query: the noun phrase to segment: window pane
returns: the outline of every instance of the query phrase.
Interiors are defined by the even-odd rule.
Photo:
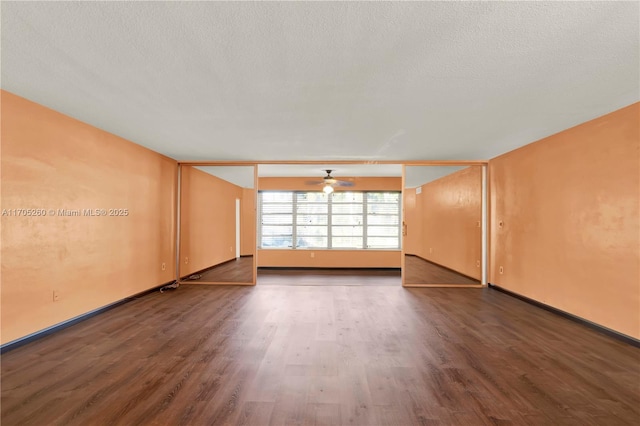
[[[332,240],[332,248],[350,248],[363,249],[363,241],[362,237],[334,237]]]
[[[320,191],[321,192],[296,192],[296,199],[298,203],[327,203],[328,198],[326,194]]]
[[[328,215],[297,215],[297,225],[328,225]]]
[[[376,192],[338,191],[328,195],[320,191],[261,191],[259,200],[261,213],[259,241],[262,247],[281,248],[327,248],[356,249],[372,248],[399,249],[400,221],[399,202],[401,194],[397,192]],[[367,227],[363,227],[365,220],[362,214],[366,214]],[[366,235],[368,247],[362,246]],[[365,198],[368,206],[364,212]],[[333,215],[328,216],[330,208]],[[291,237],[295,232],[296,240]]]
[[[398,214],[399,209],[397,204],[368,204],[368,213],[371,214]]]
[[[327,236],[328,231],[326,226],[297,226],[297,236]]]
[[[293,213],[293,208],[292,204],[268,204],[262,203],[262,215],[268,214],[279,213]]]
[[[370,225],[399,225],[399,216],[395,215],[396,216],[386,215],[367,215],[367,223]]]
[[[328,214],[328,204],[297,204],[297,214]]]
[[[362,225],[363,218],[362,215],[332,215],[332,224],[337,225]]]
[[[328,248],[328,241],[327,237],[315,236],[305,236],[303,237],[299,237],[297,241],[297,247],[304,248]]]
[[[399,192],[367,192],[367,201],[370,203],[398,203],[401,195]]]
[[[399,239],[396,237],[368,237],[367,242],[368,244],[368,248],[378,248],[399,249]]]
[[[291,225],[293,217],[291,214],[281,214],[277,215],[262,215],[262,225]]]
[[[392,236],[397,237],[399,230],[397,226],[393,227],[375,226],[369,226],[367,230],[367,236]]]
[[[334,192],[332,195],[332,203],[363,203],[363,192]]]
[[[264,192],[260,192],[261,198],[262,196],[262,201],[266,203],[271,202],[286,202],[291,203],[293,199],[293,192],[277,192],[268,191]]]
[[[292,233],[292,226],[277,226],[265,225],[267,226],[262,226],[262,235],[291,235]]]
[[[261,247],[285,248],[289,248],[292,247],[292,236],[262,236]]]
[[[332,236],[363,236],[363,226],[332,226]]]
[[[362,214],[363,208],[362,204],[334,204],[332,207],[332,214]]]

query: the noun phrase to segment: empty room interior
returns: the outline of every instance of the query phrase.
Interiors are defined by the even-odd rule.
[[[1,235],[0,424],[8,425],[640,425],[640,2],[17,2],[1,1]]]

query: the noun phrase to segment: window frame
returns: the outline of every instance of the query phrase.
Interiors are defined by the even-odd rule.
[[[402,246],[402,191],[386,191],[382,190],[362,191],[339,191],[328,195],[320,191],[280,190],[259,190],[258,194],[257,225],[257,248],[263,250],[335,250],[358,251],[362,250],[385,251],[400,251]],[[263,223],[264,208],[263,193],[284,193],[291,194],[291,202],[292,210],[290,223],[279,225],[292,227],[291,240],[291,245],[286,247],[278,246],[263,246],[263,226],[270,226]],[[324,216],[325,213],[299,213],[299,205],[326,205],[326,218],[326,225],[306,225],[309,226],[318,226],[326,229],[326,234],[320,236],[321,238],[326,235],[327,242],[326,247],[314,246],[310,247],[300,246],[298,242],[299,235],[298,228],[305,225],[298,224],[298,216],[303,215]],[[367,217],[371,215],[369,208],[370,204],[386,204],[395,205],[397,214],[389,214],[385,216],[397,217],[397,224],[391,225],[382,224],[370,225]],[[334,238],[354,238],[349,236],[334,235],[334,228],[355,226],[362,227],[362,235],[355,238],[361,238],[362,247],[355,246],[349,247],[334,247]],[[334,225],[332,220],[334,215],[333,210],[334,205],[347,205],[350,204],[362,205],[361,213],[338,213],[337,215],[361,217],[361,224],[355,225]],[[393,247],[371,247],[368,243],[369,238],[397,238],[397,245]],[[372,193],[392,194],[397,195],[397,202],[382,203],[369,201],[367,196]],[[362,201],[333,202],[334,195],[343,193],[357,193],[362,194]],[[393,226],[396,230],[396,235],[387,236],[369,235],[369,228]],[[308,193],[320,194],[326,197],[326,201],[322,203],[314,202],[300,202],[299,195]],[[287,204],[287,202],[279,202],[273,201],[265,204]],[[289,234],[280,236],[287,238]]]

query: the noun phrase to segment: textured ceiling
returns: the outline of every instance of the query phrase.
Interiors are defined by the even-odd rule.
[[[372,165],[350,164],[333,165],[329,164],[321,165],[312,164],[288,165],[269,165],[260,164],[258,168],[258,177],[302,177],[322,179],[327,169],[332,170],[332,176],[337,178],[342,177],[402,177],[402,164],[378,164]],[[254,188],[254,167],[240,166],[194,166],[195,168],[217,177],[245,188]],[[405,187],[414,188],[465,168],[465,166],[407,166],[405,177]]]
[[[487,159],[639,100],[639,2],[132,2],[1,2],[2,88],[180,160],[426,160]]]

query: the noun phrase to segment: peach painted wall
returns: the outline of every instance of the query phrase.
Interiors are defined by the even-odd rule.
[[[258,249],[258,267],[301,267],[324,268],[400,268],[401,264],[401,251],[374,250],[312,250],[308,249],[300,250]]]
[[[242,194],[241,209],[242,213],[241,232],[241,256],[254,255],[256,250],[256,190],[243,187]]]
[[[415,195],[415,217],[411,219],[413,227],[408,226],[409,248],[415,249],[416,253],[406,250],[410,254],[415,254],[425,259],[454,270],[473,278],[481,280],[481,257],[482,179],[482,168],[474,165],[423,185],[421,193]],[[416,235],[420,236],[416,242]]]
[[[490,163],[492,246],[490,282],[504,288],[630,336],[640,339],[640,228],[639,224],[640,104],[630,106],[567,130],[494,159]]]
[[[177,170],[175,161],[130,142],[2,90],[1,99],[2,183],[1,209],[44,209],[48,214],[43,217],[2,216],[1,302],[2,344],[12,341],[151,288],[172,281],[175,275],[175,199]],[[128,209],[127,216],[84,216],[82,209]],[[80,216],[61,216],[57,209],[80,210]],[[54,291],[59,299],[54,301]]]
[[[191,167],[186,166],[182,168],[181,181],[182,190],[181,199],[180,276],[182,277],[235,258],[236,254],[236,247],[235,232],[236,226],[235,219],[236,199],[242,200],[243,194],[242,188],[219,178]]]
[[[401,252],[390,250],[292,250],[265,249],[258,251],[258,267],[336,267],[373,268],[377,267],[394,268],[401,268]],[[335,191],[400,191],[402,187],[402,179],[398,177],[349,177],[343,178],[335,176],[339,179],[354,182],[354,187],[338,188]],[[321,190],[322,186],[309,186],[304,183],[310,180],[320,180],[316,177],[259,177],[259,190],[272,190],[305,191]],[[314,257],[310,257],[312,252]]]
[[[422,224],[421,217],[422,213],[421,205],[417,204],[416,188],[405,188],[403,196],[403,217],[406,233],[403,237],[403,242],[405,253],[416,255],[422,252]]]

